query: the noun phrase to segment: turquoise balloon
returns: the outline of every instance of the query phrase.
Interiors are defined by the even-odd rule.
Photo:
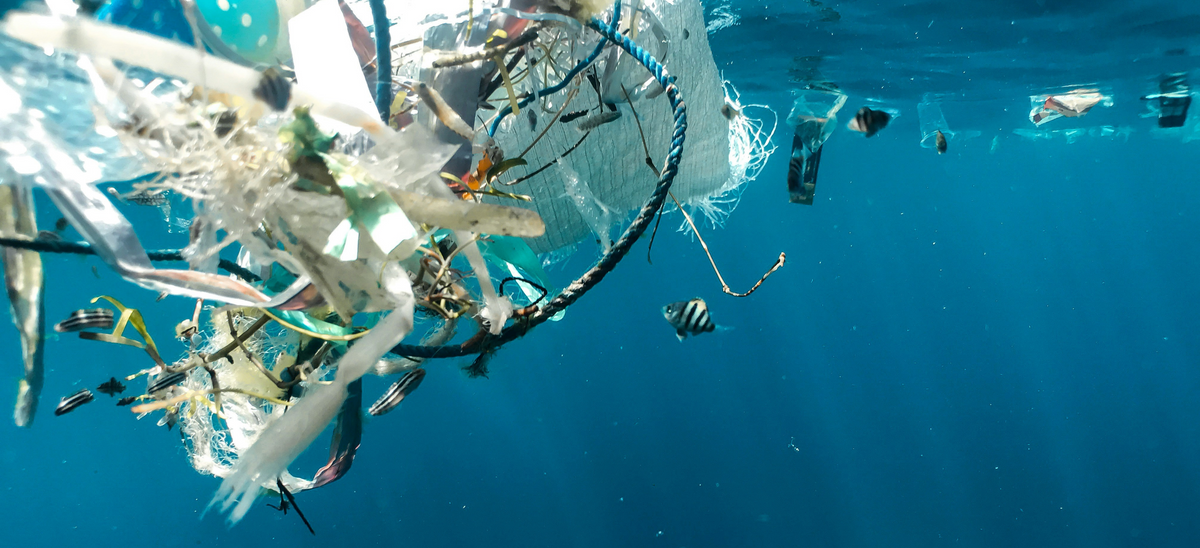
[[[280,19],[277,5],[274,0],[196,0],[196,6],[208,24],[224,43],[240,55],[249,60],[266,64],[274,64],[276,60],[274,54],[280,34]]]

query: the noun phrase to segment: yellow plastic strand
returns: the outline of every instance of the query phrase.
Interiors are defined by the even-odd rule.
[[[101,299],[108,301],[122,313],[111,334],[83,332],[79,333],[81,338],[125,345],[144,349],[159,366],[164,366],[156,346],[146,327],[142,316],[137,309],[127,307],[114,298],[106,295],[101,295],[89,301],[94,304]],[[124,337],[123,332],[129,324],[143,337],[144,343]]]
[[[501,56],[498,56],[493,59],[497,65],[502,76],[512,110],[512,115],[520,115],[520,110],[513,85],[508,71]]]

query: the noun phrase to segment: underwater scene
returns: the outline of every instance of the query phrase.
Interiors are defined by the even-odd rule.
[[[1190,85],[1200,85],[1200,4],[1178,0],[839,1],[821,0],[0,0],[0,258],[9,304],[0,334],[0,462],[1,546],[293,546],[1097,548],[1200,547],[1200,178],[1200,122]]]

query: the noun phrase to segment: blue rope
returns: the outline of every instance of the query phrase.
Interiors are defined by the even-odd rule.
[[[531,328],[547,320],[576,301],[614,269],[645,231],[663,205],[679,169],[687,126],[686,106],[666,69],[647,52],[619,33],[617,29],[594,17],[588,26],[635,58],[654,75],[659,84],[663,86],[673,111],[674,125],[671,146],[655,190],[617,242],[593,267],[537,312],[505,328],[499,335],[475,337],[460,345],[447,345],[434,347],[402,344],[394,346],[391,353],[405,356],[424,358],[444,358],[464,356],[488,351],[524,335]]]
[[[559,84],[541,90],[519,102],[518,106],[523,109],[539,97],[556,93],[569,85],[572,79],[585,69],[598,58],[607,42],[606,40],[600,40],[590,55],[575,65]],[[501,122],[512,113],[512,105],[507,105],[501,110],[488,129],[489,136],[494,136]],[[614,7],[613,20],[615,24],[619,24],[621,13],[621,0],[616,0]]]
[[[369,0],[375,32],[376,54],[376,105],[380,116],[385,124],[389,123],[391,105],[393,98],[392,89],[391,68],[392,64],[390,42],[390,25],[383,0]]]

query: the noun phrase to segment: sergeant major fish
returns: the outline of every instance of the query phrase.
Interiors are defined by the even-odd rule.
[[[891,116],[886,112],[879,110],[873,110],[867,107],[862,107],[857,112],[854,118],[848,124],[849,129],[857,132],[864,133],[867,138],[871,137],[887,126]]]
[[[716,326],[712,321],[708,311],[707,305],[703,299],[698,297],[687,301],[674,302],[663,307],[663,314],[670,325],[676,329],[678,340],[683,341],[689,333],[695,335],[702,333],[715,331]]]

